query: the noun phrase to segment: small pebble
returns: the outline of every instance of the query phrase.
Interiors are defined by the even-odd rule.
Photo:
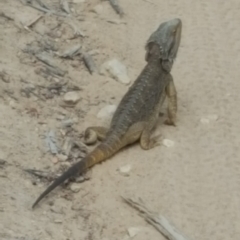
[[[163,145],[167,147],[173,147],[174,145],[174,141],[168,139],[164,139],[163,141]]]
[[[15,109],[17,104],[16,103],[14,100],[10,100],[12,101],[9,101],[9,105],[10,105],[12,109]]]
[[[209,115],[205,117],[202,117],[200,120],[200,122],[204,124],[208,124],[212,121],[217,121],[218,119],[218,115],[214,114],[210,115]]]
[[[67,92],[64,96],[64,100],[66,103],[75,104],[80,100],[80,97],[79,92],[73,91],[71,92]]]
[[[104,107],[98,112],[97,117],[97,118],[102,119],[107,119],[113,116],[113,115],[116,110],[117,106],[115,105],[108,105]]]
[[[70,127],[74,124],[78,122],[79,121],[75,118],[76,119],[67,119],[62,121],[62,125],[65,127]]]
[[[64,214],[63,208],[61,207],[59,207],[52,205],[50,209],[52,212],[59,214]]]
[[[71,165],[72,164],[67,161],[63,161],[62,163],[61,161],[61,166],[64,168],[69,168]]]
[[[206,124],[210,123],[210,120],[206,118],[201,118],[200,121],[201,123]]]
[[[131,227],[127,229],[128,233],[131,238],[135,237],[140,231],[140,229],[135,227]]]
[[[65,118],[65,116],[63,115],[59,115],[55,118],[58,120],[64,120]]]
[[[80,184],[74,183],[72,184],[71,184],[70,188],[72,192],[76,193],[80,191],[81,187]]]
[[[57,154],[57,157],[60,162],[65,162],[68,158],[69,157],[63,154]]]
[[[52,162],[55,164],[57,164],[59,160],[57,156],[55,156],[52,158]]]
[[[61,219],[55,219],[54,222],[55,223],[59,224],[63,222]]]
[[[74,60],[71,62],[71,66],[75,68],[77,68],[81,65],[80,64],[78,60]]]
[[[35,85],[31,84],[27,84],[25,88],[25,89],[34,90],[36,89]]]
[[[107,22],[115,24],[127,24],[127,22],[119,19],[110,19],[108,20],[107,21]]]
[[[120,173],[124,176],[129,176],[129,173],[132,167],[130,167],[132,166],[128,164],[128,165],[123,166],[118,169]]]
[[[106,75],[106,72],[108,72],[111,76],[112,77],[118,81],[122,83],[127,85],[130,83],[130,79],[127,74],[127,70],[126,66],[121,63],[118,59],[113,59],[105,63],[101,66],[100,73],[104,75]]]

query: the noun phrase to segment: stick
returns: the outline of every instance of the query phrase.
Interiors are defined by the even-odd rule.
[[[30,26],[31,28],[37,21],[43,17],[41,14],[40,16],[39,16],[28,24],[26,25],[24,25],[21,21],[22,26],[23,24],[24,29],[30,32],[31,32]]]
[[[149,223],[153,226],[163,235],[168,239],[171,240],[190,240],[190,239],[180,233],[180,231],[175,228],[164,216],[160,215],[157,214],[149,210],[144,204],[141,199],[139,201],[128,198],[126,198],[122,197],[124,201],[132,207],[136,209],[141,213],[140,215]]]
[[[27,25],[26,26],[27,28],[32,27],[35,23],[39,22],[37,21],[39,20],[44,16],[41,15],[39,16]]]

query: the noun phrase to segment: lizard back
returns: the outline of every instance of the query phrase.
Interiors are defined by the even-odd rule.
[[[168,82],[169,76],[168,78],[169,73],[163,70],[161,66],[159,58],[155,56],[153,56],[132,85],[122,99],[112,119],[109,130],[108,135],[115,134],[119,137],[123,136],[127,131],[129,127],[138,122],[144,121],[153,111],[160,99],[164,94],[165,88]]]

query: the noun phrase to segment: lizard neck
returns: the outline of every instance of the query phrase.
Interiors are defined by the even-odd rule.
[[[149,46],[149,50],[146,53],[146,54],[145,58],[149,65],[150,64],[157,64],[161,66],[163,70],[169,73],[170,72],[173,65],[173,60],[169,59],[163,59],[163,57],[161,51],[161,47],[157,44],[152,44]]]
[[[171,70],[173,65],[173,61],[166,59],[167,60],[160,58],[162,57],[158,54],[152,54],[149,58],[148,60],[148,64],[155,65],[157,64],[159,67],[159,65],[163,67],[162,68],[165,72],[170,73]]]

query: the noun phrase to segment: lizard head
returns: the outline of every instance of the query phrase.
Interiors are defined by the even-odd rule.
[[[182,23],[181,19],[177,18],[164,22],[160,24],[160,25],[156,31],[152,33],[147,42],[145,47],[146,51],[145,60],[148,61],[151,55],[154,54],[158,54],[159,58],[163,60],[164,62],[168,62],[170,66],[170,70],[173,63],[173,62],[177,55],[178,49],[180,44],[182,27]],[[159,49],[158,53],[155,49]],[[157,44],[158,48],[155,48]]]

